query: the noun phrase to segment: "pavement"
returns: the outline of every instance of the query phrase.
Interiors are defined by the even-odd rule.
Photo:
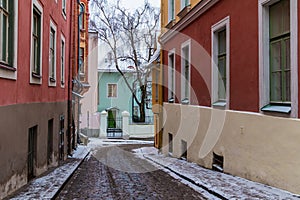
[[[89,153],[89,149],[85,146],[79,145],[78,146],[72,157],[68,157],[67,162],[46,175],[39,177],[34,179],[26,185],[21,188],[12,195],[7,199],[20,200],[28,200],[53,199],[57,195],[64,185],[76,170],[82,162]]]
[[[194,163],[160,154],[154,147],[143,147],[145,148],[136,149],[135,154],[139,157],[147,160],[174,177],[176,177],[182,181],[205,190],[219,199],[289,199],[300,199],[300,195],[291,193],[287,191],[254,182],[241,178],[203,168]],[[103,142],[103,140],[95,142],[98,139],[93,139],[92,146],[79,146],[72,157],[68,158],[69,162],[57,168],[53,171],[44,176],[35,179],[13,195],[10,199],[30,200],[35,199],[54,199],[66,183],[90,152],[90,148],[93,148]],[[118,141],[114,140],[111,142],[115,144],[120,144],[122,140]],[[109,144],[110,140],[105,140],[105,145]],[[132,141],[128,142],[122,141],[128,144],[132,144]]]

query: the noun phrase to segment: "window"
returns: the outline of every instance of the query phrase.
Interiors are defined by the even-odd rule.
[[[291,99],[290,82],[291,73],[290,75],[290,17],[289,0],[284,0],[270,6],[269,11],[270,40],[269,44],[270,52],[270,103],[290,103]]]
[[[260,88],[260,107],[263,112],[277,112],[289,114],[292,117],[298,117],[298,45],[297,47],[298,41],[298,10],[297,1],[282,0],[278,1],[270,0],[258,0],[259,4],[259,64],[260,76],[259,80]]]
[[[80,8],[80,12],[79,15],[80,13],[79,20],[79,26],[80,30],[83,30],[85,27],[84,12],[85,14],[85,7],[83,3],[81,3],[80,6],[79,10]]]
[[[17,0],[0,0],[0,77],[11,79],[17,79],[16,73],[17,65],[17,38],[18,33],[17,29],[18,25],[18,4]]]
[[[181,51],[181,71],[182,75],[181,88],[181,93],[182,103],[185,104],[189,104],[190,96],[190,41],[186,41],[182,46]]]
[[[80,74],[84,74],[85,71],[84,66],[84,61],[85,63],[84,56],[84,48],[80,47],[79,50],[79,60],[80,58],[79,65],[80,63],[79,70]]]
[[[212,26],[212,105],[221,107],[228,108],[229,96],[229,21],[229,17],[227,17],[222,20],[216,24]]]
[[[117,84],[108,84],[108,89],[107,87],[108,92],[108,96],[109,98],[112,97],[117,97]]]
[[[226,30],[224,29],[218,33],[218,72],[219,70],[218,77],[218,100],[221,101],[226,101]]]
[[[173,50],[169,53],[168,58],[168,90],[168,101],[171,103],[173,103],[175,98],[175,66],[175,50]]]
[[[50,33],[49,50],[49,85],[51,86],[55,86],[56,84],[56,28],[53,22],[51,20],[50,22]]]
[[[168,133],[168,137],[169,147],[169,154],[172,155],[173,151],[173,135],[170,133]]]
[[[168,22],[169,22],[175,19],[175,0],[168,0]]]
[[[64,87],[65,83],[65,39],[62,35],[61,37],[61,87]]]
[[[181,9],[185,8],[186,6],[190,5],[190,1],[188,0],[181,0]]]
[[[62,0],[62,14],[66,20],[66,0]]]
[[[7,63],[8,63],[8,33],[9,21],[8,23],[9,15],[9,11],[8,4],[7,0],[1,0],[0,3],[0,21],[1,27],[0,48],[0,57],[2,62]]]
[[[42,76],[41,71],[42,73],[42,34],[42,13],[43,11],[41,6],[38,2],[37,0],[33,0],[32,21],[32,35],[31,42],[31,70],[32,72],[30,78],[30,82],[33,83],[37,84],[41,84],[42,82],[41,80]]]
[[[181,159],[182,159],[186,160],[187,158],[187,142],[183,140],[181,140]]]

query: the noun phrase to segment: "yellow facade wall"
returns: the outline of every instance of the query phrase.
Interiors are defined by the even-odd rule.
[[[207,168],[212,168],[212,162],[213,152],[224,157],[224,172],[276,187],[284,189],[294,193],[300,193],[300,170],[298,170],[300,165],[300,147],[299,143],[300,139],[300,119],[294,119],[275,117],[265,115],[257,113],[250,113],[234,111],[226,111],[205,107],[164,103],[164,119],[163,146],[162,151],[165,155],[169,153],[168,135],[170,132],[173,136],[173,151],[172,155],[179,158],[182,153],[181,140],[186,141],[188,146],[187,155],[187,159]]]
[[[168,18],[168,4],[169,0],[161,0],[161,27],[164,28],[169,23]],[[177,23],[180,19],[177,15],[181,10],[181,4],[180,6],[181,0],[175,0],[175,11],[176,21]],[[190,2],[191,8],[192,8],[202,0],[190,0]]]

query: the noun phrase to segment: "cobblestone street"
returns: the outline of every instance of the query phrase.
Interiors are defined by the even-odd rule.
[[[99,148],[91,152],[91,156],[87,157],[62,190],[56,199],[206,199],[204,196],[182,183],[172,177],[166,173],[156,168],[146,161],[136,157],[132,154],[130,150],[148,145],[123,145],[121,146],[112,146]]]

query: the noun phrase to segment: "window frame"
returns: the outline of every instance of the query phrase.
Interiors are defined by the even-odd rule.
[[[66,21],[67,15],[67,5],[65,4],[67,4],[66,1],[67,0],[62,0],[62,15]]]
[[[31,44],[30,42],[31,46],[30,55],[31,53],[30,60],[30,83],[33,84],[42,84],[42,78],[43,62],[42,58],[43,52],[43,8],[39,2],[38,0],[33,0],[32,2],[32,6],[31,13],[32,11],[31,18]],[[34,10],[39,13],[40,19],[40,37],[39,44],[40,42],[39,53],[39,60],[40,64],[39,69],[39,73],[34,72],[33,59],[33,35],[34,22],[33,24],[34,18]]]
[[[85,48],[83,47],[79,47],[79,60],[82,56],[82,62],[80,66],[79,65],[80,69],[79,67],[79,73],[81,76],[85,75]],[[82,51],[82,55],[81,53]]]
[[[79,8],[79,15],[81,12],[81,15],[79,17],[79,29],[81,30],[85,30],[85,24],[86,26],[85,21],[85,16],[86,8],[85,4],[81,2]],[[84,10],[81,10],[82,9]]]
[[[212,59],[211,63],[212,67],[211,66],[212,74],[212,81],[211,85],[212,89],[211,98],[211,103],[212,107],[221,107],[225,109],[229,109],[230,91],[230,18],[231,17],[227,16],[215,24],[211,27],[211,40],[212,44],[211,49],[212,47],[211,54],[212,54],[211,59]],[[219,62],[218,58],[219,54],[219,33],[224,30],[226,30],[226,73],[226,87],[224,88],[226,93],[225,96],[227,97],[224,99],[219,99],[219,68],[218,64]]]
[[[13,3],[13,8],[8,8],[10,9],[8,10],[13,9],[13,11],[9,16],[13,16],[13,19],[9,18],[8,21],[14,20],[13,21],[13,26],[9,26],[13,29],[9,29],[8,27],[8,39],[8,43],[13,43],[12,48],[10,51],[8,48],[8,55],[11,50],[12,54],[7,56],[11,56],[11,63],[9,62],[7,63],[0,61],[0,78],[10,79],[13,80],[17,80],[18,56],[18,50],[17,52],[18,46],[18,0],[8,0],[9,4]],[[11,35],[12,39],[11,37],[12,42],[10,42],[9,35]],[[10,34],[11,30],[12,34]]]
[[[190,5],[190,0],[181,0],[180,5],[181,5],[180,9],[181,7],[181,10]]]
[[[176,80],[176,53],[175,48],[168,52],[168,102],[173,103],[175,102],[175,98]],[[171,59],[170,56],[172,56],[173,54],[173,60],[172,62],[173,66],[170,66]],[[173,84],[173,88],[171,87]],[[173,82],[170,81],[173,80]]]
[[[107,98],[118,98],[118,84],[116,83],[107,83]],[[109,88],[110,90],[109,86],[112,85],[116,86],[116,90],[115,94],[116,92],[115,96],[111,95],[113,96],[109,96]],[[113,95],[113,92],[112,93]]]
[[[175,0],[168,0],[168,22],[170,22],[175,19]],[[173,7],[170,6],[172,5]]]
[[[65,38],[63,34],[61,34],[61,60],[60,58],[61,66],[60,64],[61,68],[59,69],[61,69],[60,73],[61,73],[60,75],[61,79],[60,84],[61,82],[61,87],[64,88],[65,86],[65,78],[66,74],[65,76],[66,69],[65,71],[66,63],[66,45]],[[64,44],[64,48],[63,49],[62,44]]]
[[[297,118],[298,116],[298,57],[297,59],[298,53],[298,1],[290,1],[290,66],[291,80],[290,84],[291,86],[290,90],[291,94],[291,102],[290,106],[281,104],[271,104],[270,97],[270,53],[269,17],[269,6],[275,4],[279,0],[258,0],[259,31],[258,36],[259,34],[259,104],[260,112],[266,114],[266,110],[270,114],[269,112],[283,113],[290,117]]]
[[[56,26],[52,20],[50,20],[50,24],[49,39],[49,70],[48,81],[48,85],[54,87],[56,86],[56,82],[57,62],[57,30]],[[51,37],[52,31],[54,31],[53,52],[54,53],[53,58],[52,64],[51,61]],[[53,76],[51,75],[53,72]],[[50,65],[53,64],[52,66]]]
[[[191,92],[191,41],[190,39],[181,44],[181,103],[184,104],[190,104],[191,98],[190,100]],[[188,70],[189,68],[188,76],[188,80],[186,80],[186,76],[185,78],[186,72],[185,58],[184,51],[186,48],[188,51]]]

